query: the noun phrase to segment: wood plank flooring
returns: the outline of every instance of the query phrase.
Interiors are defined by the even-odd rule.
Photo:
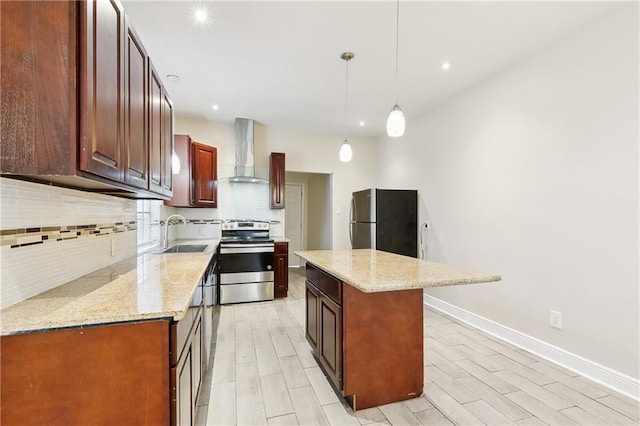
[[[510,425],[636,425],[640,424],[640,410],[637,402],[529,353],[428,308],[424,309],[425,383],[424,394],[416,399],[353,412],[330,385],[313,356],[304,336],[305,305],[304,298],[304,269],[289,271],[289,298],[266,302],[221,306],[212,369],[206,372],[196,417],[196,425],[388,425]]]

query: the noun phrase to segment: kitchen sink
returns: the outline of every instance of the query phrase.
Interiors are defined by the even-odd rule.
[[[161,253],[198,253],[203,252],[207,249],[208,245],[188,245],[176,245],[162,251]]]

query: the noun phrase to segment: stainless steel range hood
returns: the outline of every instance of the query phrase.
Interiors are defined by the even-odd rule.
[[[229,178],[229,182],[236,183],[267,183],[269,181],[255,176],[254,138],[254,120],[242,118],[235,118],[235,176]]]

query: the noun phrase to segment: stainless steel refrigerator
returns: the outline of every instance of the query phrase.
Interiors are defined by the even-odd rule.
[[[416,190],[391,190],[374,188],[355,192],[352,196],[350,209],[349,226],[351,245],[353,249],[369,248],[413,257],[417,257],[418,249],[417,237],[418,233],[418,198]]]

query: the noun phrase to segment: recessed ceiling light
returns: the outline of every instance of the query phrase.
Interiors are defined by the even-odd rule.
[[[365,122],[364,121],[360,121],[359,124],[362,128],[365,124]]]
[[[217,111],[219,108],[219,106],[215,104],[213,106],[212,104],[212,109]]]
[[[450,69],[452,65],[450,62],[446,61],[441,64],[441,69],[445,71],[446,71]]]
[[[204,8],[199,8],[194,11],[194,18],[197,23],[205,23],[208,17],[208,11]]]

